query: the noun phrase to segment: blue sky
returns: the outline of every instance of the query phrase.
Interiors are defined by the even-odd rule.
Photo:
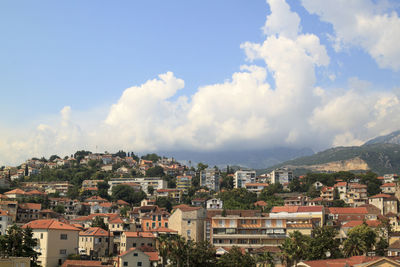
[[[399,5],[394,1],[344,1],[298,0],[176,1],[4,1],[0,3],[0,30],[2,34],[0,45],[0,89],[2,93],[1,120],[0,164],[15,163],[31,156],[70,153],[77,149],[99,146],[105,149],[162,150],[190,149],[221,150],[234,146],[252,148],[280,146],[309,147],[318,150],[332,146],[359,144],[372,137],[394,130],[400,121],[396,108],[398,101],[400,49],[397,44],[400,39]],[[349,103],[359,102],[357,106],[347,110]],[[251,70],[241,68],[242,64],[252,66]],[[277,82],[278,77],[290,77]],[[171,72],[171,76],[158,76]]]

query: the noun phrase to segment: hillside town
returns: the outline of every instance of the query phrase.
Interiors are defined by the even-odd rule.
[[[47,159],[32,158],[17,167],[1,167],[0,227],[3,256],[13,250],[11,239],[17,233],[31,236],[31,255],[26,257],[6,257],[0,261],[16,261],[33,266],[202,266],[206,264],[220,266],[333,266],[377,266],[384,263],[400,266],[400,219],[398,209],[400,193],[399,178],[397,174],[387,174],[380,176],[370,172],[362,173],[341,172],[333,173],[312,173],[296,177],[290,169],[276,169],[267,173],[259,173],[255,170],[229,166],[223,169],[200,163],[195,166],[187,166],[173,159],[150,154],[139,157],[132,152],[102,153],[92,153],[88,151],[78,151],[73,155],[62,158],[54,155]],[[311,244],[319,239],[318,246]],[[311,252],[306,250],[310,247],[315,249]]]

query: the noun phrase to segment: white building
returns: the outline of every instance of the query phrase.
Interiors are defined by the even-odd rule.
[[[283,168],[281,169],[277,169],[272,171],[269,175],[271,184],[279,183],[282,184],[291,182],[293,178],[293,172],[287,169]]]
[[[235,172],[234,177],[234,187],[237,188],[241,188],[245,187],[245,184],[248,183],[255,183],[256,177],[256,171],[252,170],[239,170]]]
[[[216,192],[220,191],[219,190],[219,183],[220,173],[219,171],[212,168],[213,169],[209,169],[203,170],[200,172],[200,186],[204,186],[211,190],[213,190]]]
[[[207,200],[206,204],[206,208],[209,209],[222,209],[223,207],[223,201],[220,199],[215,198]]]
[[[167,181],[166,181],[159,177],[140,177],[136,178],[115,178],[111,179],[108,183],[110,186],[109,190],[108,188],[108,194],[112,194],[112,187],[120,184],[133,183],[140,184],[141,188],[144,192],[148,194],[148,186],[152,186],[154,190],[163,189],[167,188]]]

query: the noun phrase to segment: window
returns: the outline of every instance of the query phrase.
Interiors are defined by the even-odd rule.
[[[155,228],[155,222],[152,223],[152,228]]]
[[[43,239],[43,233],[40,234],[40,239]]]
[[[189,238],[190,240],[191,230],[187,230],[187,234],[188,240]]]
[[[123,264],[123,266],[128,266],[128,262],[124,261]]]
[[[161,215],[158,215],[158,221],[161,221]]]
[[[166,223],[164,224],[167,229],[168,227],[168,223]]]
[[[67,240],[67,234],[60,234],[60,239],[63,240]]]
[[[189,226],[191,224],[191,220],[188,220],[187,223]]]
[[[61,249],[60,252],[61,255],[66,255],[66,249]]]
[[[224,222],[223,220],[219,220],[219,226],[223,226]]]
[[[255,219],[251,220],[251,224],[257,224],[257,220],[253,220]]]
[[[138,253],[134,253],[133,256],[137,257],[138,255]]]
[[[271,220],[267,220],[265,221],[266,227],[270,228],[268,227],[271,227],[272,223],[271,225]]]
[[[136,247],[136,243],[132,243],[134,244],[131,246]]]
[[[142,266],[142,262],[139,262],[138,261],[137,266]]]

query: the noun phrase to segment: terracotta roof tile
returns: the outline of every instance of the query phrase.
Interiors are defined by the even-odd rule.
[[[79,233],[80,236],[104,236],[109,237],[107,236],[112,236],[113,234],[99,227],[91,227],[85,231]]]
[[[41,204],[37,203],[21,203],[17,206],[21,209],[40,210],[41,210]]]
[[[140,237],[151,238],[155,238],[154,234],[150,232],[139,232],[125,231],[127,232],[123,232],[126,236],[127,237]]]
[[[4,193],[5,195],[12,194],[20,194],[25,195],[26,193],[26,192],[22,190],[17,188],[17,189],[12,190]]]
[[[357,226],[362,225],[364,221],[360,220],[352,220],[354,221],[350,221],[344,224],[342,227],[348,228]],[[371,227],[378,227],[381,223],[380,221],[376,220],[365,220],[366,224]]]
[[[394,187],[397,185],[394,183],[386,183],[381,186],[382,187]]]
[[[60,222],[60,221],[53,219],[44,219],[42,220],[38,220],[32,221],[24,225],[23,228],[27,228],[28,227],[34,229],[40,229],[59,230],[67,230],[80,231],[80,229],[68,224]]]
[[[332,208],[328,208],[329,213],[332,214],[367,214],[368,212],[366,208],[364,207],[359,207],[355,208],[351,207],[346,207],[342,208],[336,207],[330,207]]]

